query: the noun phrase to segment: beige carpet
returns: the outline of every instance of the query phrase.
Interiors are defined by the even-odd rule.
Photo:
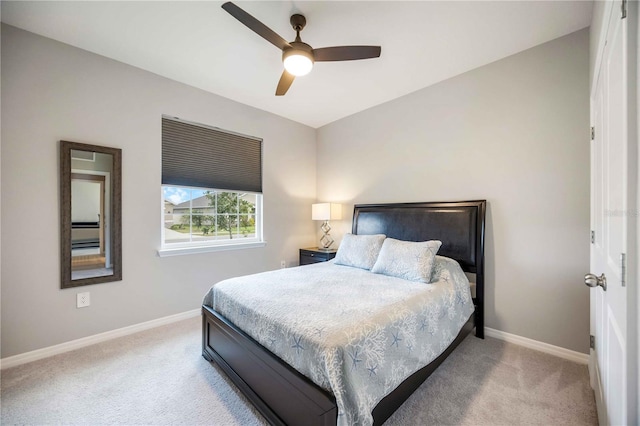
[[[266,423],[221,372],[201,357],[200,318],[194,318],[2,371],[0,400],[2,425],[18,424],[33,425],[55,424],[188,425],[261,425]],[[587,367],[491,338],[483,340],[470,336],[388,421],[386,425],[440,425],[447,424],[492,425],[535,424],[542,425],[596,425],[597,421],[593,393],[589,387]]]

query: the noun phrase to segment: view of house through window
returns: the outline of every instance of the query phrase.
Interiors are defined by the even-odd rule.
[[[260,223],[258,219],[261,208],[261,194],[210,189],[163,186],[164,212],[163,245],[183,243],[201,243],[209,245],[218,243],[223,244],[260,241]]]

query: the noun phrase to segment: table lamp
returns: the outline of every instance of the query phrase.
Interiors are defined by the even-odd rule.
[[[334,241],[329,234],[330,229],[329,220],[341,220],[342,208],[341,204],[329,203],[318,203],[312,205],[312,220],[324,221],[321,227],[323,235],[320,241],[323,250],[329,250]]]

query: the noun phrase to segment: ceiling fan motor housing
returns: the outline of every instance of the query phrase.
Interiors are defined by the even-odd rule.
[[[285,48],[283,51],[283,55],[282,57],[283,61],[288,57],[292,55],[301,55],[309,58],[314,63],[313,49],[311,46],[303,42],[293,41],[295,42],[290,42],[291,48]]]

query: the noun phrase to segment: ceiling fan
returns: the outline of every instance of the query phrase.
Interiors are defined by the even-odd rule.
[[[301,40],[300,33],[307,23],[304,16],[300,14],[295,14],[290,17],[290,22],[296,33],[295,41],[288,42],[261,22],[245,11],[231,2],[226,2],[221,7],[250,29],[283,51],[282,56],[285,69],[279,81],[276,91],[276,96],[281,96],[286,93],[296,77],[305,75],[311,71],[314,62],[356,60],[380,57],[381,46],[344,46],[328,47],[315,49]]]

